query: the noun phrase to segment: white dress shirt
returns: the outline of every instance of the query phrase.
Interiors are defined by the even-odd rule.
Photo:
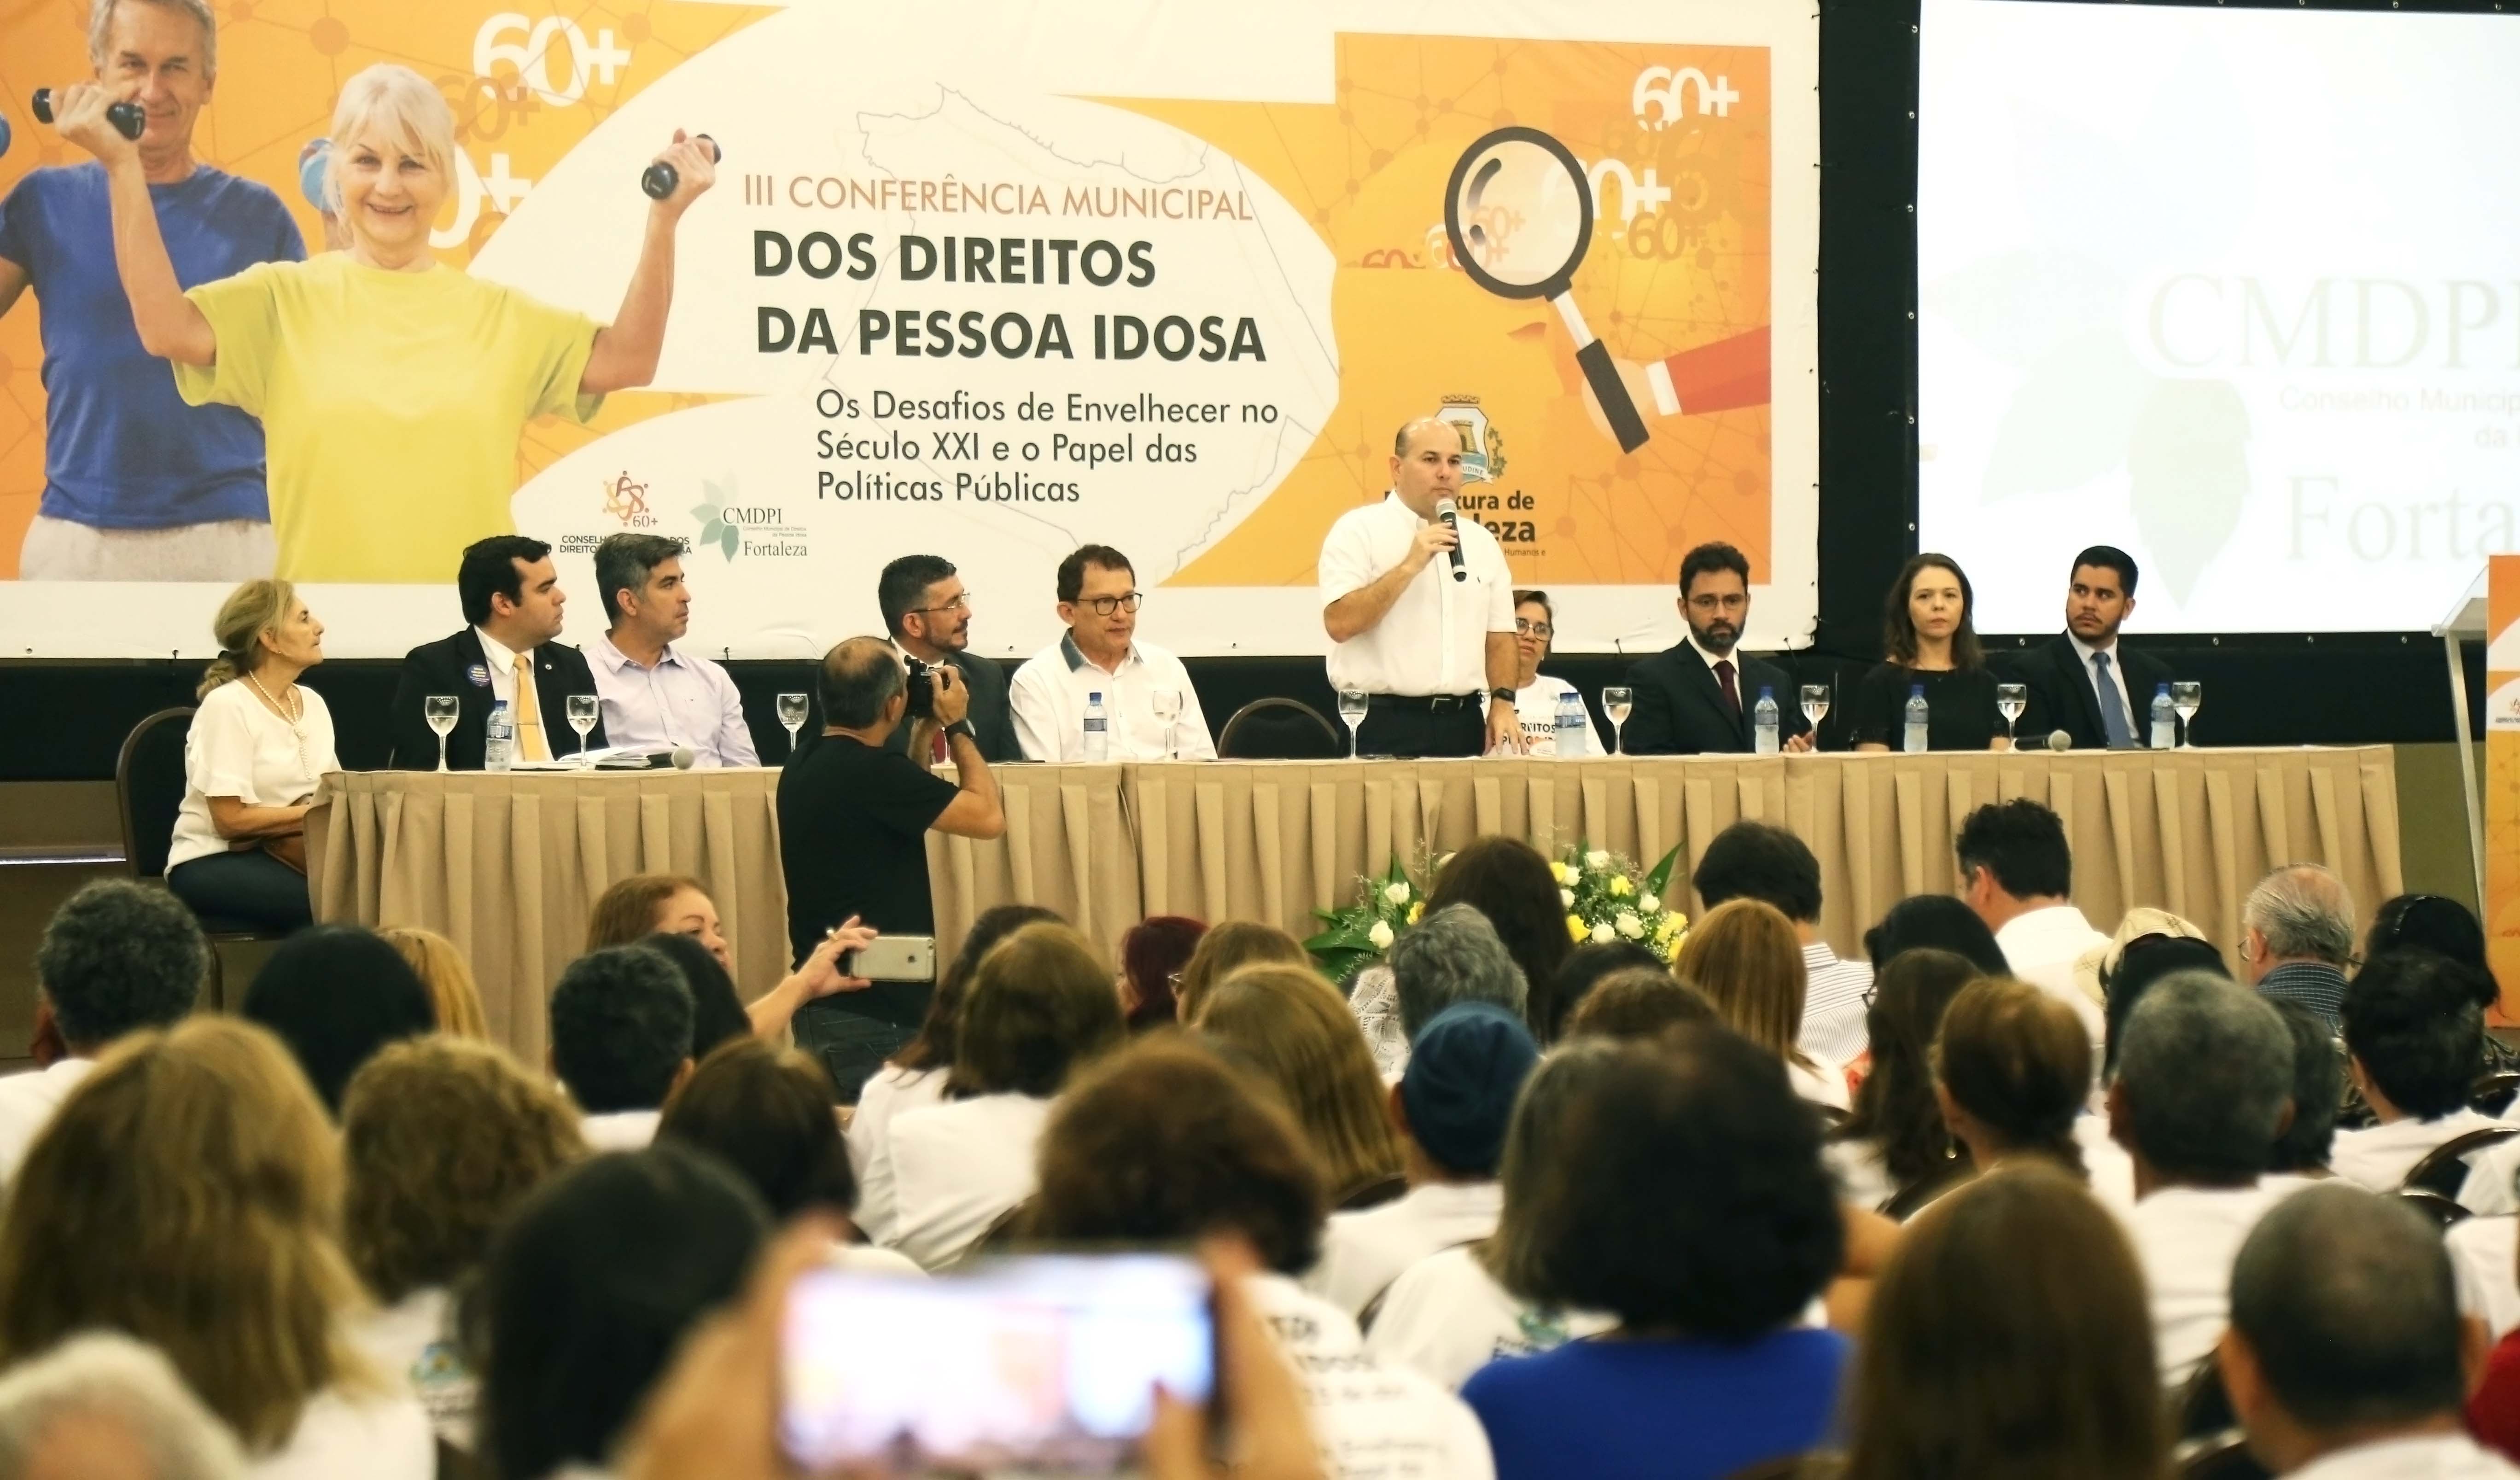
[[[2520,1179],[2520,1139],[2514,1137],[2468,1160],[2470,1171],[2459,1191],[2457,1201],[2478,1216],[2520,1212],[2520,1188],[2514,1186]]]
[[[2464,1432],[2380,1440],[2329,1454],[2291,1473],[2287,1480],[2512,1480],[2520,1471],[2501,1457],[2481,1447]]]
[[[1214,744],[1188,671],[1176,654],[1148,643],[1134,642],[1115,672],[1104,670],[1085,656],[1069,634],[1022,663],[1009,684],[1009,702],[1018,742],[1027,761],[1075,762],[1084,760],[1083,725],[1090,695],[1101,693],[1105,712],[1110,762],[1166,760],[1166,724],[1155,717],[1153,699],[1159,690],[1179,695],[1180,711],[1171,728],[1173,748],[1182,759],[1215,760]]]
[[[2111,1138],[2105,1113],[2088,1110],[2076,1118],[2071,1131],[2083,1156],[2092,1193],[2105,1208],[2125,1219],[2136,1206],[2133,1155]],[[2262,1179],[2261,1186],[2268,1186],[2272,1179]]]
[[[1528,755],[1552,756],[1558,755],[1555,725],[1560,695],[1576,695],[1583,713],[1581,755],[1600,756],[1606,753],[1599,735],[1575,687],[1563,679],[1540,673],[1532,683],[1516,691],[1515,705]]]
[[[1455,580],[1449,554],[1439,554],[1407,585],[1377,624],[1329,649],[1327,673],[1334,690],[1417,696],[1484,695],[1489,688],[1485,659],[1487,636],[1513,633],[1512,578],[1500,545],[1476,520],[1462,516],[1457,525],[1467,579]],[[1382,501],[1347,512],[1328,530],[1318,562],[1319,598],[1324,608],[1402,564],[1422,521],[1391,492]]]
[[[583,1115],[580,1133],[591,1150],[598,1152],[642,1150],[653,1143],[661,1117],[661,1110],[647,1109]]]
[[[1489,1181],[1462,1184],[1433,1183],[1416,1187],[1402,1197],[1365,1211],[1334,1213],[1328,1219],[1319,1262],[1303,1280],[1303,1286],[1355,1317],[1416,1261],[1442,1249],[1482,1239],[1494,1233],[1503,1207],[1500,1184]]]
[[[1839,959],[1827,943],[1815,941],[1802,946],[1808,981],[1803,1022],[1797,1042],[1804,1054],[1844,1064],[1853,1062],[1868,1049],[1868,1005],[1866,999],[1874,974],[1868,963]]]
[[[2239,1250],[2261,1217],[2277,1200],[2274,1193],[2254,1185],[2242,1188],[2161,1188],[2139,1200],[2125,1220],[2148,1286],[2162,1382],[2166,1388],[2183,1381],[2212,1351],[2228,1323],[2230,1270]]]
[[[2107,946],[2111,937],[2093,928],[2078,908],[2068,904],[2032,909],[2010,919],[1994,936],[2014,977],[2046,990],[2074,1006],[2092,1041],[2095,1070],[2105,1042],[2105,1019],[2099,1007],[2081,991],[2076,978],[2077,959],[2095,946]]]
[[[41,1071],[30,1071],[0,1078],[0,1188],[14,1182],[32,1143],[49,1124],[59,1106],[95,1066],[92,1059],[66,1056]]]
[[[2332,1144],[2328,1167],[2338,1176],[2374,1190],[2394,1192],[2400,1188],[2409,1171],[2436,1147],[2469,1132],[2507,1126],[2507,1122],[2462,1107],[2436,1119],[2420,1120],[2410,1117],[2367,1128],[2336,1132]],[[2484,1153],[2476,1152],[2465,1158],[2471,1170],[2479,1164]]]
[[[1303,1388],[1324,1473],[1332,1480],[1389,1480],[1402,1476],[1442,1477],[1446,1480],[1494,1480],[1494,1462],[1482,1426],[1462,1400],[1407,1368],[1385,1365],[1369,1351],[1353,1320],[1281,1275],[1263,1274],[1247,1280],[1246,1291]]]
[[[897,1210],[888,1243],[932,1272],[956,1260],[1003,1215],[1031,1195],[1036,1187],[1035,1146],[1050,1115],[1051,1100],[1011,1093],[955,1100],[894,1116],[886,1145]]]
[[[2149,696],[2141,716],[2129,697],[2122,667],[2122,654],[2114,639],[2107,650],[2095,649],[2069,631],[2067,635],[2082,663],[2084,680],[2096,695],[2101,669],[2092,662],[2096,653],[2106,651],[2110,658],[2105,671],[2125,709],[2131,740],[2138,745],[2144,745],[2149,740]]]
[[[270,709],[248,680],[241,678],[215,688],[199,700],[185,743],[186,786],[170,841],[167,867],[230,851],[232,841],[217,832],[208,806],[208,797],[232,796],[250,806],[288,806],[309,798],[322,775],[341,769],[335,751],[335,729],[322,695],[300,684],[296,692],[304,707],[294,728]]]
[[[476,625],[472,631],[483,650],[490,682],[491,695],[494,702],[507,702],[515,710],[515,665],[517,652]]]
[[[1437,1251],[1408,1268],[1393,1283],[1365,1341],[1365,1350],[1386,1366],[1406,1367],[1456,1393],[1472,1374],[1495,1359],[1549,1351],[1572,1338],[1598,1334],[1616,1326],[1616,1318],[1596,1313],[1552,1313],[1508,1294],[1492,1277],[1470,1247]]]
[[[598,634],[585,649],[599,698],[607,742],[615,749],[653,752],[689,745],[694,751],[696,768],[760,765],[735,684],[718,663],[666,644],[653,666],[643,666],[619,650],[607,634]]]

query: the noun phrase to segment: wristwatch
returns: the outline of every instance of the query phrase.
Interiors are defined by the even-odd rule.
[[[942,733],[949,738],[958,736],[971,740],[976,745],[977,741],[976,729],[967,717],[943,728]]]
[[[1501,700],[1510,705],[1516,702],[1516,692],[1510,688],[1499,687],[1489,691],[1489,696],[1494,699]]]

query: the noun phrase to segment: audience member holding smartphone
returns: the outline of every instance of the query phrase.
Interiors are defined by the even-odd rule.
[[[935,926],[925,847],[928,830],[986,840],[1002,835],[1006,827],[998,787],[968,721],[969,691],[951,664],[910,672],[898,650],[881,638],[860,637],[841,642],[825,655],[817,682],[825,727],[821,740],[792,759],[780,777],[777,807],[793,961],[808,961],[831,931],[853,919],[887,936],[933,936]],[[876,980],[872,988],[809,1003],[792,1019],[798,1045],[824,1058],[842,1102],[854,1103],[870,1075],[915,1037],[932,993],[931,980]],[[941,733],[958,778],[949,783],[910,756],[925,756]],[[887,740],[906,723],[911,731],[909,755],[887,747]]]

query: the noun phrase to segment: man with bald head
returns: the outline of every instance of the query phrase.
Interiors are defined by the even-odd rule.
[[[2243,980],[2270,999],[2295,1002],[2319,1014],[2332,1030],[2340,1025],[2346,974],[2356,941],[2354,903],[2343,882],[2329,871],[2317,865],[2299,864],[2275,868],[2260,881],[2243,904],[2240,951]]]
[[[1332,643],[1327,665],[1333,690],[1366,693],[1369,709],[1357,732],[1360,753],[1404,756],[1473,756],[1500,745],[1519,750],[1512,578],[1496,538],[1473,517],[1449,525],[1438,520],[1439,506],[1455,497],[1462,460],[1460,434],[1452,425],[1430,416],[1405,424],[1395,435],[1390,487],[1381,501],[1347,512],[1328,530],[1317,565],[1325,627]]]
[[[909,754],[885,746],[911,709],[908,673],[899,651],[882,637],[857,637],[834,646],[822,661],[817,688],[826,724],[820,740],[791,759],[780,776],[777,806],[793,959],[800,964],[852,915],[884,935],[933,935],[934,920],[925,851],[928,830],[987,840],[1003,835],[1005,821],[997,785],[967,718],[970,695],[953,664],[937,664],[922,681],[933,685],[927,715],[913,721]],[[821,1054],[844,1102],[853,1102],[873,1070],[913,1037],[925,1012],[933,982],[878,982],[872,988],[808,1004],[793,1019],[798,1045]],[[941,730],[959,782],[947,782],[909,756],[925,755]]]

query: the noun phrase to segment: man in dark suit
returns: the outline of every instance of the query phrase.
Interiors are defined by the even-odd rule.
[[[2138,567],[2131,557],[2114,547],[2093,546],[2078,554],[2072,566],[2066,608],[2067,632],[2020,655],[2011,666],[2028,691],[2028,706],[2016,733],[2033,745],[2054,730],[2066,731],[2076,748],[2128,748],[2148,745],[2151,706],[2158,685],[2172,681],[2170,667],[2155,658],[2126,649],[2117,639],[2121,626],[2134,609]]]
[[[1688,627],[1682,642],[1634,665],[1628,678],[1635,703],[1623,736],[1623,749],[1636,754],[1748,753],[1754,750],[1753,712],[1763,688],[1778,703],[1782,750],[1810,750],[1813,738],[1790,675],[1781,667],[1736,651],[1749,610],[1749,563],[1731,544],[1708,543],[1689,550],[1681,564],[1679,609]]]
[[[590,666],[577,649],[558,644],[564,602],[548,543],[513,534],[484,539],[465,549],[456,582],[468,627],[447,638],[415,648],[406,656],[391,710],[392,766],[399,769],[434,769],[439,753],[438,739],[427,723],[424,700],[428,695],[456,695],[460,715],[445,743],[446,764],[453,770],[483,768],[487,720],[495,701],[508,701],[517,726],[515,757],[522,761],[570,755],[578,746],[565,715],[569,695],[597,694]],[[600,715],[584,743],[595,748],[607,744]],[[520,690],[531,702],[518,702]]]
[[[968,691],[968,717],[984,759],[995,764],[1023,760],[1011,712],[1006,672],[995,661],[969,652],[970,598],[952,563],[936,556],[916,555],[898,558],[885,566],[878,579],[878,597],[880,611],[894,645],[906,655],[930,666],[948,662],[958,669]],[[897,752],[906,749],[912,726],[906,723],[896,728],[885,743]],[[941,763],[941,754],[921,758]]]

